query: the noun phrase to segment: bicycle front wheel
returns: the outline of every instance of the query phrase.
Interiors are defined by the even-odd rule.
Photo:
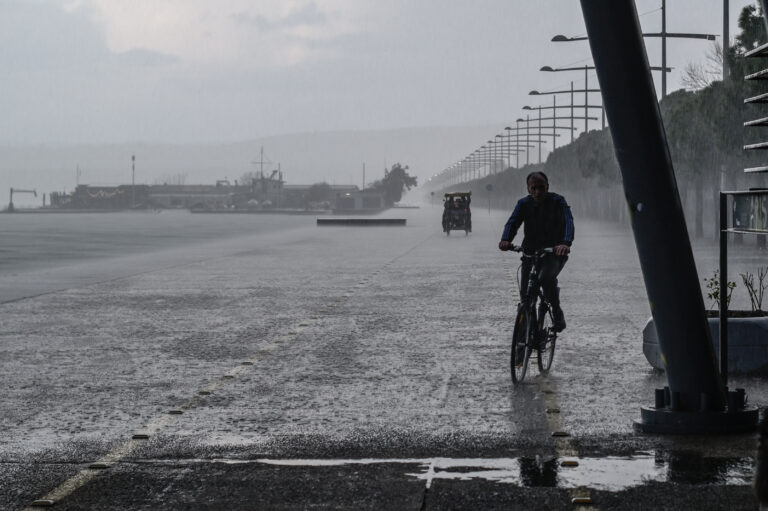
[[[549,306],[542,304],[539,310],[539,319],[538,339],[537,360],[539,369],[541,373],[545,373],[549,371],[554,357],[556,339],[557,335],[553,327],[553,319]]]
[[[529,311],[526,307],[520,307],[517,314],[513,331],[511,353],[511,375],[513,383],[517,384],[523,380],[527,371],[530,353],[530,346],[529,342],[532,324]]]

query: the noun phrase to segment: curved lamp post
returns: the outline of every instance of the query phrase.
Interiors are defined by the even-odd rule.
[[[599,93],[601,89],[590,89],[586,88],[582,89],[574,89],[572,83],[570,90],[545,91],[531,90],[528,95],[535,96],[548,95],[567,94],[571,94],[571,104],[573,105],[574,94],[583,92],[585,97],[585,105],[574,105],[574,108],[584,108],[585,114],[583,118],[585,121],[584,131],[588,133],[588,122],[589,118],[588,113],[588,108],[598,108],[602,110],[602,105],[589,105],[587,101],[588,99],[588,93],[595,92]]]
[[[511,165],[511,134],[512,128],[508,126],[507,126],[503,129],[506,131],[507,135],[506,134],[507,142],[507,161],[510,167]]]
[[[553,117],[543,117],[542,120],[552,120],[552,124],[553,148],[556,148],[556,136],[558,136],[556,130],[561,129],[571,130],[571,143],[574,139],[574,133],[576,129],[574,126],[574,120],[578,119],[593,120],[597,120],[597,117],[587,116],[575,116],[573,111],[574,105],[570,104],[571,115],[563,117],[564,116],[557,117],[557,111],[556,96],[553,96],[553,106],[540,106],[534,107],[526,105],[522,107],[522,109],[531,111],[536,110],[553,110]],[[570,120],[570,126],[557,126],[557,120]],[[603,107],[597,106],[598,109]]]
[[[504,128],[506,135],[502,135],[503,138],[506,138],[507,142],[507,158],[508,166],[511,167],[511,156],[514,151],[516,158],[516,168],[519,168],[519,153],[523,151],[522,147],[516,139],[514,147],[512,144],[512,140],[513,132],[515,132],[514,137],[519,133],[519,126],[517,129],[509,126]]]
[[[498,150],[498,154],[497,159],[497,161],[499,157],[502,161],[502,171],[504,167],[503,149],[503,136],[500,134],[496,134],[494,138],[495,139],[494,149],[500,143],[502,144],[499,148]],[[494,170],[496,170],[497,171],[493,173],[497,173],[499,172],[498,167],[498,165],[496,165]],[[497,139],[501,138],[500,139],[502,140],[496,140]]]
[[[520,118],[516,119],[516,128],[510,128],[510,130],[516,132],[516,147],[526,149],[526,165],[530,164],[530,158],[529,149],[536,146],[530,144],[538,144],[540,154],[540,144],[547,142],[543,140],[540,135],[536,138],[531,138],[530,127],[530,122],[537,122],[537,119],[531,120],[529,115],[524,119]],[[518,124],[522,122],[525,122],[525,127],[521,128]],[[522,132],[525,131],[524,137],[521,141]],[[518,162],[518,169],[519,167],[519,160]]]
[[[716,39],[716,35],[712,34],[694,33],[674,33],[666,31],[666,0],[662,0],[661,10],[662,22],[662,28],[661,32],[653,33],[646,33],[640,34],[644,37],[661,38],[662,42],[661,47],[661,67],[651,67],[652,70],[663,70],[661,87],[662,91],[662,98],[666,97],[666,74],[672,70],[666,66],[666,42],[667,38],[699,39],[712,41]],[[567,42],[588,40],[587,36],[568,37],[563,35],[557,34],[550,40],[553,42]],[[724,42],[723,46],[727,47],[728,42],[725,36],[727,33],[727,22],[728,10],[724,7]],[[727,74],[725,59],[724,59],[724,79]]]

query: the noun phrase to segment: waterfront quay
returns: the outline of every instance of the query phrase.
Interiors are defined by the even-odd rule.
[[[509,378],[509,356],[519,257],[495,248],[508,213],[475,211],[472,234],[443,235],[440,225],[441,207],[391,211],[379,216],[406,219],[405,226],[318,226],[312,216],[193,215],[185,211],[50,215],[3,215],[0,222],[3,243],[0,261],[0,431],[0,509],[51,505],[58,509],[577,509],[757,509],[752,490],[757,434],[704,437],[637,434],[632,425],[666,380],[642,355],[642,330],[650,314],[631,232],[626,225],[576,219],[576,242],[560,280],[568,328],[561,334],[550,375],[531,374],[516,388]],[[768,385],[758,376],[731,375],[730,384],[747,390],[749,403],[764,407],[768,401]],[[694,247],[700,278],[709,277],[717,265],[717,244],[702,241]],[[754,271],[765,255],[753,246],[732,253],[732,271]]]

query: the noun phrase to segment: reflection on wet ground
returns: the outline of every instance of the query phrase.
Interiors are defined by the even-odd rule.
[[[453,480],[480,479],[526,487],[547,487],[570,488],[589,487],[596,490],[618,491],[652,482],[699,485],[705,484],[750,485],[754,470],[754,460],[750,458],[710,458],[694,451],[674,451],[669,453],[639,453],[633,456],[575,457],[448,458],[418,459],[397,458],[389,459],[262,459],[257,461],[265,464],[296,467],[323,467],[362,464],[396,464],[421,465],[424,471],[407,475],[424,480],[428,489],[436,479]],[[247,463],[251,461],[215,460],[219,462]]]

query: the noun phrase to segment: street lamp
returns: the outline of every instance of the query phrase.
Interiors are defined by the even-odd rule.
[[[495,138],[488,141],[492,145],[489,145],[489,163],[488,170],[486,174],[487,175],[493,174],[496,164],[497,145]]]
[[[553,68],[550,66],[542,66],[539,71],[548,72],[577,71],[584,70],[585,82],[585,87],[584,91],[585,97],[585,105],[588,105],[588,92],[590,92],[588,85],[588,70],[596,68],[593,66],[584,65],[586,66],[571,67]],[[650,70],[657,70],[662,72],[663,83],[665,84],[666,73],[672,70],[664,65],[662,66],[650,66]],[[588,106],[585,106],[585,132],[588,131],[588,115],[587,110]],[[603,108],[602,113],[602,129],[605,129],[605,113]],[[573,93],[571,96],[571,102],[573,105]],[[573,92],[573,82],[571,82],[571,88]]]
[[[585,105],[589,104],[588,97],[589,88],[588,83],[588,69],[594,69],[594,66],[588,66],[586,65],[582,67],[575,67],[553,68],[549,66],[544,66],[540,68],[540,71],[547,72],[553,72],[581,70],[582,68],[584,71],[584,83]],[[585,108],[585,132],[589,131],[588,130],[588,119],[586,119],[588,113]],[[571,96],[571,103],[573,103],[573,96]],[[571,85],[572,90],[574,85]]]
[[[571,141],[573,141],[573,127],[563,126],[557,126],[557,119],[569,119],[569,117],[557,117],[557,103],[555,102],[551,107],[538,107],[524,106],[522,110],[537,110],[539,113],[539,118],[534,120],[534,122],[538,120],[539,124],[538,125],[540,131],[543,128],[552,129],[552,150],[557,149],[557,139],[560,135],[557,134],[557,130],[561,129],[563,130],[571,130]],[[541,111],[547,109],[553,109],[552,117],[541,117]],[[552,125],[548,126],[543,126],[541,121],[552,121]],[[552,95],[552,99],[556,98]]]
[[[594,66],[584,65],[586,66],[568,67],[554,68],[550,66],[542,66],[539,71],[548,72],[579,71],[584,70],[584,75],[585,87],[584,91],[585,97],[585,105],[588,105],[588,93],[590,92],[588,84],[588,71],[596,68]],[[671,68],[650,66],[650,70],[658,70],[666,72],[671,71]],[[586,117],[588,115],[585,107],[585,132],[588,131],[588,121]],[[603,110],[602,119],[602,128],[605,129],[605,115]],[[573,103],[573,96],[571,96],[571,103]],[[573,83],[571,83],[571,87],[573,90]]]
[[[503,145],[500,148],[499,147],[498,153],[501,157],[502,163],[502,169],[503,167],[503,160],[504,162],[503,153]],[[495,139],[502,138],[501,143],[503,144],[503,140],[503,138],[501,134],[496,134],[494,138]],[[494,149],[495,150],[497,146],[500,141],[499,140],[495,140]],[[495,165],[493,169],[497,171],[493,173],[498,173],[498,165]],[[498,161],[498,156],[496,156],[497,161]],[[496,151],[493,153],[496,155]]]
[[[517,128],[513,128],[516,132],[516,147],[526,147],[526,165],[530,164],[530,155],[529,153],[530,147],[535,147],[529,144],[535,143],[538,144],[540,155],[541,144],[544,143],[540,136],[533,140],[530,135],[530,124],[531,120],[527,114],[526,119],[516,118]],[[522,130],[519,126],[519,122],[525,122],[525,139],[521,141],[520,138],[520,134]],[[523,141],[523,145],[519,144]],[[519,167],[519,160],[518,162],[518,169]],[[536,119],[532,120],[536,122]]]
[[[714,41],[717,37],[713,34],[691,33],[671,33],[666,31],[666,0],[662,0],[661,12],[662,18],[662,31],[657,33],[642,33],[643,37],[659,37],[662,41],[661,58],[662,56],[661,68],[650,68],[656,70],[662,69],[662,98],[666,97],[666,73],[672,70],[666,66],[666,42],[667,38],[699,39]],[[550,40],[553,42],[567,42],[588,40],[588,36],[567,37],[563,35],[556,35]],[[723,47],[727,48],[728,43],[727,36],[727,23],[728,9],[727,4],[728,0],[724,0],[724,36]],[[728,60],[724,58],[724,80],[727,73],[725,61]]]
[[[509,166],[511,167],[511,134],[512,128],[508,126],[507,125],[504,129],[507,133],[507,161]]]
[[[527,105],[522,107],[523,110],[546,110],[553,109],[553,117],[545,117],[541,120],[553,120],[553,137],[555,136],[557,129],[568,129],[571,133],[571,143],[574,139],[574,133],[576,129],[574,126],[574,119],[580,119],[597,120],[597,117],[587,116],[574,116],[574,106],[572,102],[570,106],[571,115],[564,117],[557,117],[557,110],[558,107],[555,100],[555,96],[553,96],[553,106],[544,106],[532,107]],[[566,126],[557,126],[556,121],[561,119],[566,120],[570,119],[570,127]],[[596,106],[590,105],[589,108],[602,108],[602,106]],[[555,142],[553,138],[553,146]]]
[[[584,92],[585,98],[585,105],[576,105],[577,108],[584,108],[585,112],[584,118],[585,122],[584,132],[588,132],[588,122],[589,118],[588,113],[588,108],[598,108],[603,109],[602,105],[588,105],[588,93],[593,92],[600,92],[600,89],[574,89],[571,83],[571,90],[543,91],[533,90],[529,92],[529,95],[535,96],[546,95],[567,94],[571,94],[571,103],[573,104],[574,93],[579,93]],[[604,126],[604,113],[603,115],[603,128]]]
[[[457,170],[453,173],[456,182],[462,182],[466,180],[478,179],[482,177],[482,168],[486,169],[485,176],[492,174],[498,173],[498,163],[500,158],[504,164],[503,156],[504,146],[504,134],[496,134],[493,139],[487,141],[486,144],[481,146],[464,158],[444,171],[447,175],[454,166]],[[532,145],[523,145],[520,143],[511,144],[511,133],[515,128],[507,127],[506,129],[509,138],[507,150],[510,156],[513,152],[518,155],[524,148],[535,147]],[[530,142],[536,142],[543,143],[543,140],[530,140]]]
[[[133,154],[132,157],[132,200],[131,209],[135,209],[135,154]]]
[[[661,12],[662,16],[662,31],[659,33],[655,33],[643,34],[644,37],[661,37],[662,41],[662,67],[666,67],[666,40],[668,37],[679,38],[715,40],[715,36],[710,34],[676,33],[668,33],[666,30],[666,0],[662,0]],[[666,97],[666,73],[662,73],[662,98]],[[726,59],[725,50],[727,50],[727,45],[724,43],[724,60]]]
[[[551,40],[551,42],[568,42],[577,41],[588,40],[588,37],[586,36],[569,37],[562,35],[559,34],[554,36]]]
[[[530,117],[527,115],[525,120],[521,119],[523,118],[519,118],[515,121],[520,122],[524,122],[526,123],[525,127],[526,131],[526,138],[525,136],[526,141],[530,139],[529,133],[529,129]],[[529,165],[530,155],[530,151],[528,147],[526,150],[526,165]],[[527,141],[526,144],[529,143]]]
[[[522,147],[519,142],[519,138],[518,134],[520,129],[518,124],[518,128],[513,128],[509,126],[505,127],[504,129],[507,133],[505,138],[507,139],[507,163],[509,167],[512,167],[511,162],[511,156],[514,151],[516,158],[516,168],[519,168],[519,153],[522,152]],[[515,132],[516,142],[513,147],[511,140],[513,131]],[[503,135],[499,135],[503,137]]]
[[[475,160],[475,164],[476,170],[474,175],[474,179],[479,178],[482,172],[482,168],[486,165],[487,160],[487,156],[489,148],[487,145],[483,145],[476,151]]]
[[[722,44],[724,51],[729,45],[729,0],[723,0],[723,31],[722,38],[723,44]],[[730,74],[730,71],[728,63],[728,59],[723,51],[723,67],[722,74],[723,82],[725,82]],[[766,10],[765,0],[760,3],[764,14]],[[763,16],[764,20],[765,16]]]
[[[485,168],[485,173],[486,177],[490,173],[490,169],[493,152],[493,140],[488,140],[477,152],[477,172],[475,175],[475,179],[481,178],[483,173],[483,168]]]
[[[493,156],[495,153],[495,146],[493,140],[488,140],[487,153],[487,157],[486,159],[488,164],[486,170],[486,177],[491,173],[493,161]]]

